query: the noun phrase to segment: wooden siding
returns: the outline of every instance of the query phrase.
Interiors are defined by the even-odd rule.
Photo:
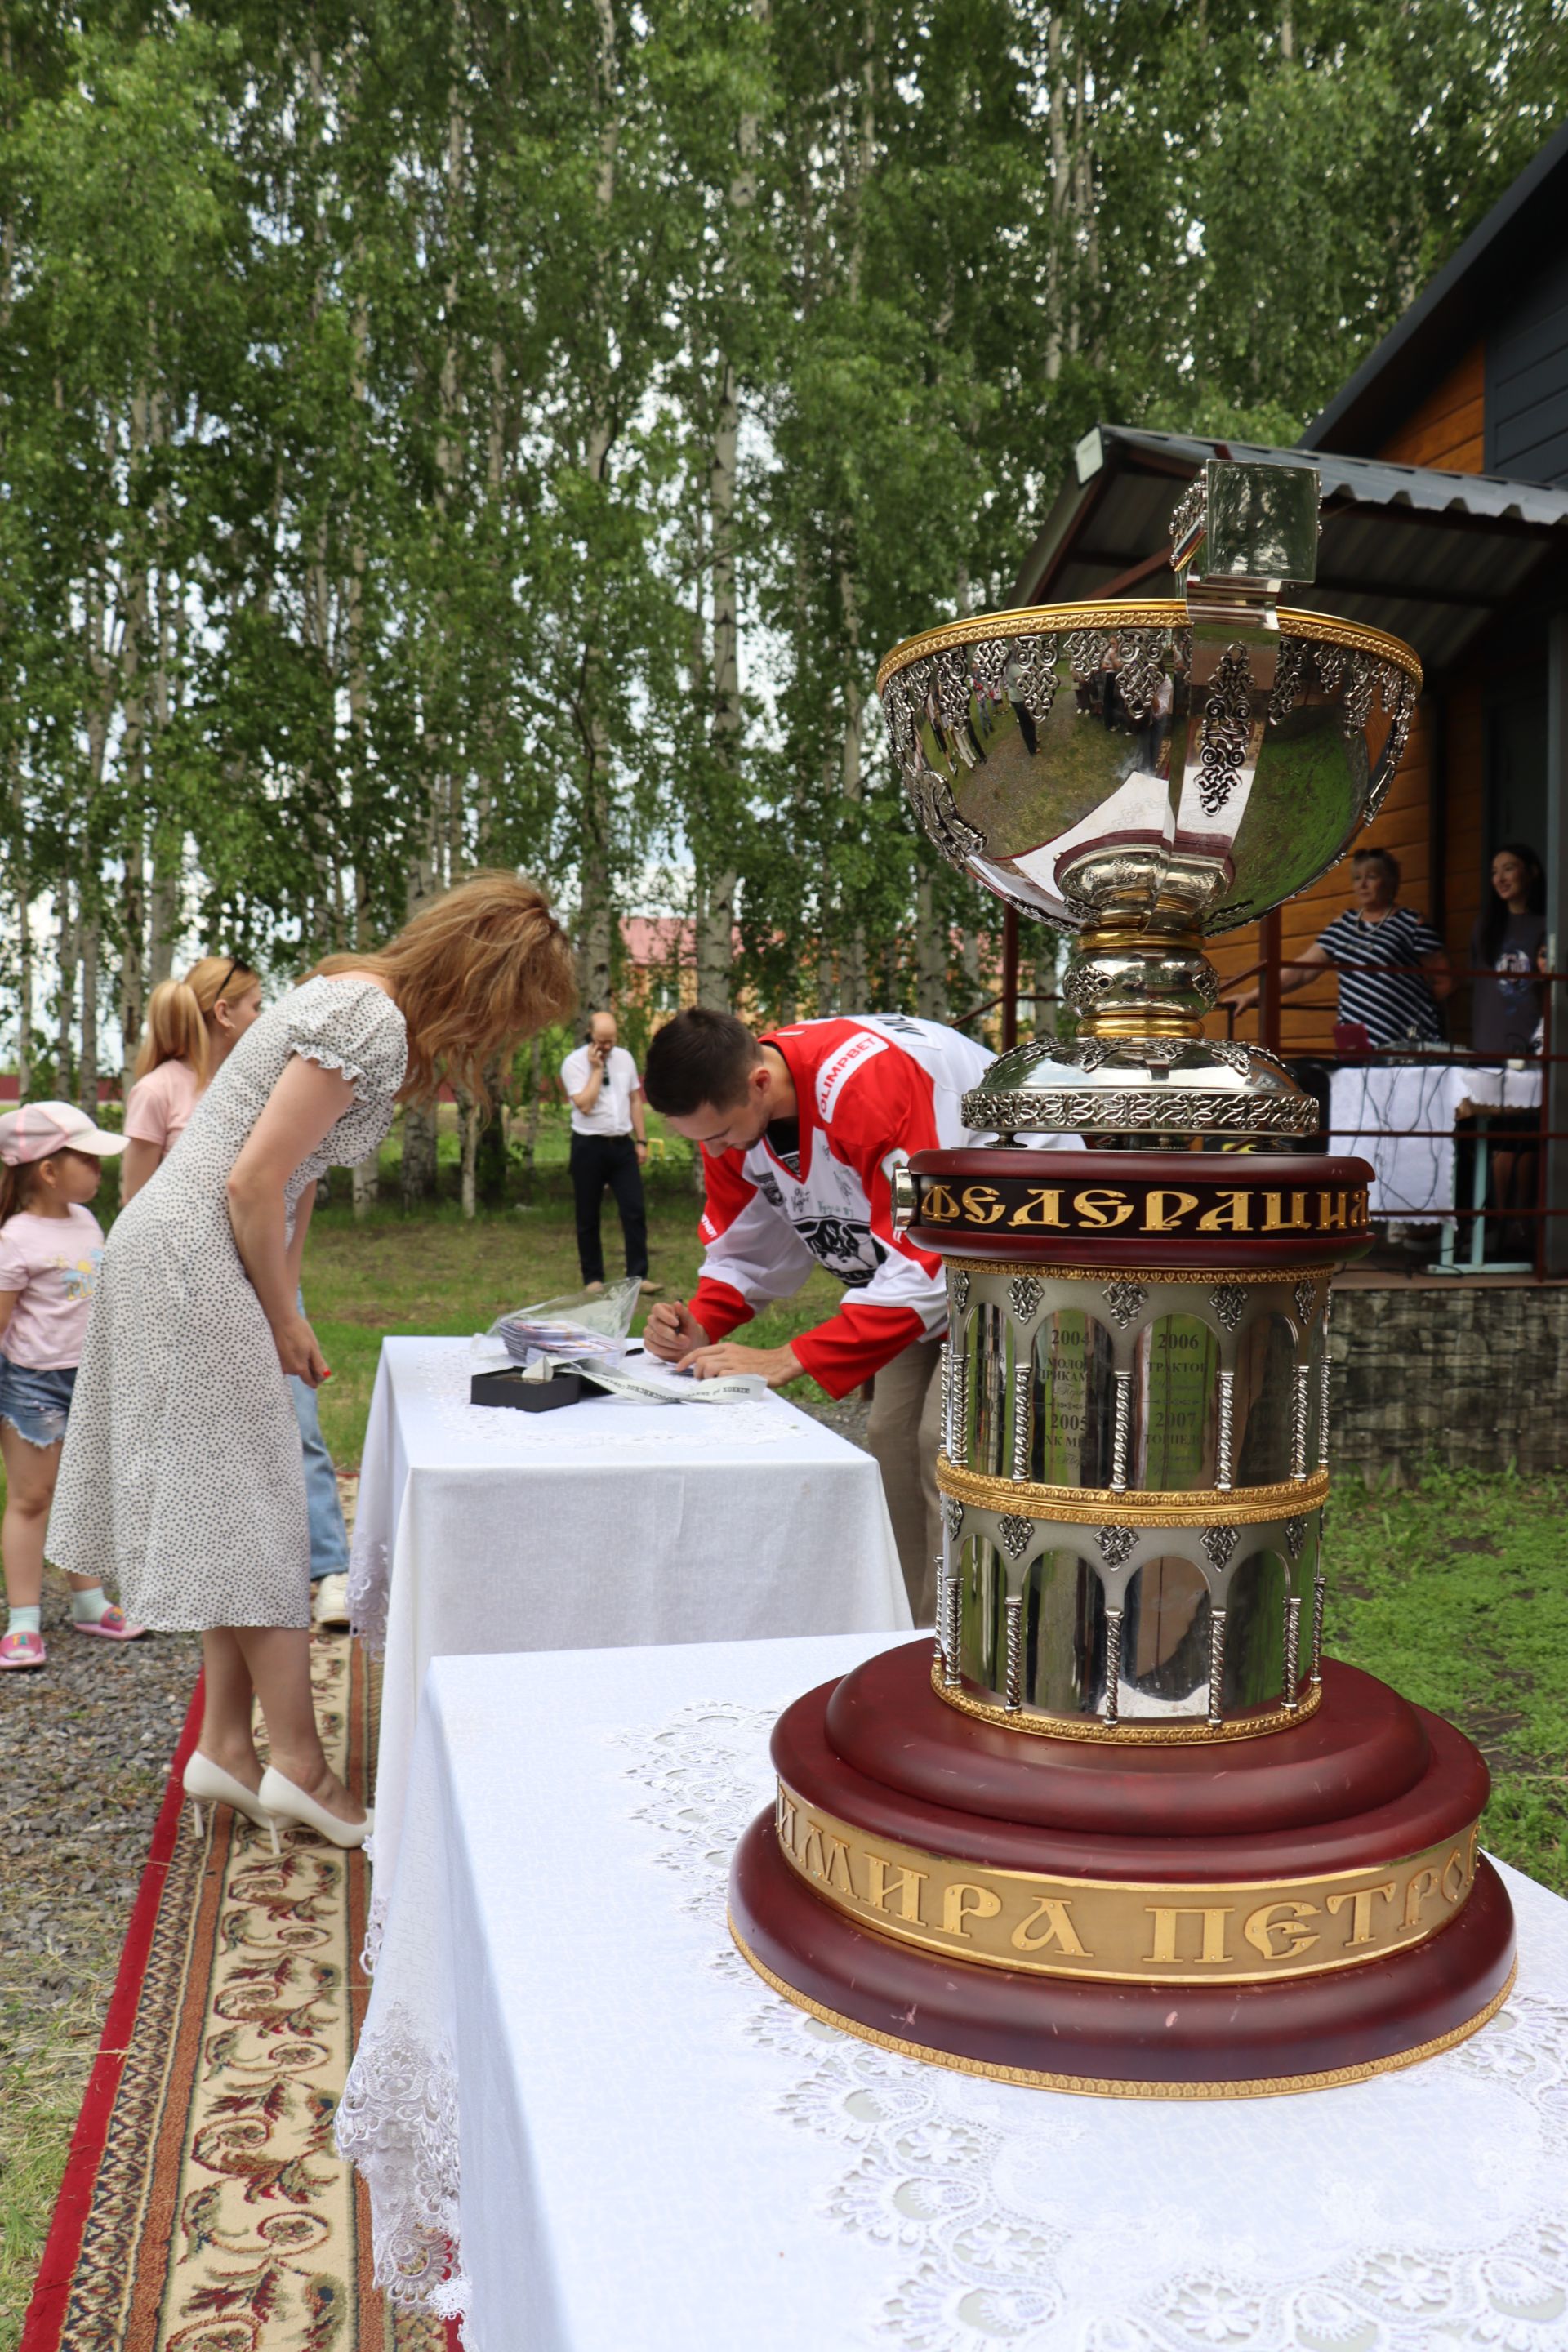
[[[1549,484],[1568,484],[1568,251],[1545,263],[1514,309],[1489,334],[1486,349],[1486,470],[1492,474]]]
[[[1447,378],[1376,454],[1384,460],[1418,467],[1476,474],[1485,471],[1485,394],[1486,374],[1484,347],[1479,341]]]

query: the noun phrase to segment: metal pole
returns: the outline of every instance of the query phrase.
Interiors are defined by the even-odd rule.
[[[1547,885],[1547,959],[1550,971],[1562,971],[1568,950],[1568,610],[1552,614],[1548,625]],[[1542,1233],[1540,1261],[1546,1275],[1568,1274],[1568,1058],[1558,1060],[1559,1040],[1568,1035],[1568,983],[1550,982],[1545,1034],[1551,1056],[1544,1066],[1544,1129],[1556,1139],[1543,1142]]]

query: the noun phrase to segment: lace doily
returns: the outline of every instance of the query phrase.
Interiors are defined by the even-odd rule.
[[[1497,2352],[1563,2352],[1568,2346],[1568,2003],[1526,1990],[1479,2035],[1437,2060],[1326,2095],[1188,2105],[1058,2098],[919,2064],[852,2040],[769,1993],[732,1949],[724,1923],[729,1856],[768,1787],[764,1746],[778,1710],[718,1705],[687,1707],[656,1733],[625,1736],[646,1822],[720,1972],[742,1992],[743,2032],[779,2062],[776,2116],[840,2151],[840,2167],[820,2206],[824,2220],[885,2252],[893,2282],[864,2329],[907,2352],[1424,2352],[1481,2344]],[[1353,2152],[1373,2146],[1385,2158],[1377,2176]]]
[[[374,2280],[394,2305],[428,2310],[444,2318],[460,2318],[467,2307],[468,2282],[455,2264],[458,2221],[458,2141],[456,2074],[451,2049],[433,2042],[428,2030],[395,2008],[358,2051],[333,2122],[338,2150],[363,2173],[375,2205]]]

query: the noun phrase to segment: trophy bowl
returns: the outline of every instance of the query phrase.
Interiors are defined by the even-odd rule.
[[[1204,1039],[1200,1024],[1219,992],[1202,938],[1252,922],[1327,871],[1381,803],[1403,754],[1422,679],[1415,652],[1387,635],[1276,602],[1283,578],[1310,579],[1315,567],[1317,476],[1310,468],[1215,466],[1173,520],[1173,562],[1186,575],[1184,599],[1039,607],[956,621],[904,642],[885,658],[877,676],[894,754],[922,829],[948,859],[1016,910],[1075,935],[1063,992],[1080,1021],[1080,1047],[1047,1041],[1005,1057],[981,1091],[993,1128],[1083,1127],[1093,1132],[1305,1131],[1313,1110],[1273,1056]],[[1121,1104],[1067,1102],[1067,1088],[1122,1098]]]

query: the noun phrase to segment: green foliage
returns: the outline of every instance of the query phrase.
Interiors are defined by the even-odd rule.
[[[95,954],[131,1022],[184,928],[288,969],[398,922],[408,904],[479,858],[530,866],[575,908],[589,997],[611,984],[615,911],[641,896],[651,860],[689,885],[702,984],[791,1013],[858,998],[948,1011],[987,993],[989,909],[916,838],[884,753],[871,681],[882,650],[960,605],[1001,602],[1079,436],[1099,417],[1289,440],[1546,137],[1568,99],[1568,44],[1554,0],[662,0],[650,9],[552,0],[525,11],[334,0],[152,0],[138,8],[10,9],[0,22],[0,815],[10,901],[53,911],[70,1027],[80,959]]]

